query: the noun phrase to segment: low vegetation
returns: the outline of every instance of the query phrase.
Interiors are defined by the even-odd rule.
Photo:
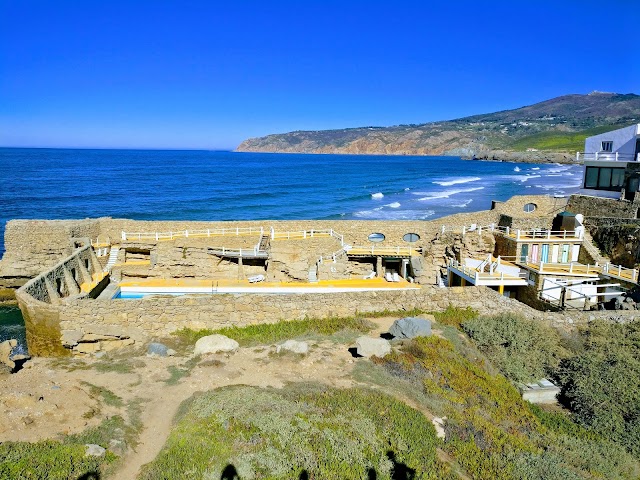
[[[106,447],[112,439],[124,440],[126,425],[122,417],[114,416],[104,421],[97,427],[90,429],[78,435],[69,435],[59,441],[49,440],[32,443],[26,442],[5,442],[0,444],[0,478],[4,479],[21,480],[43,479],[54,480],[66,480],[72,478],[100,478],[110,464],[118,457],[108,450],[104,457],[85,456],[86,444],[98,444]]]
[[[176,425],[164,448],[154,462],[144,468],[141,479],[173,478],[181,479],[221,478],[221,474],[235,472],[241,479],[264,478],[315,478],[376,478],[380,479],[401,478],[432,479],[458,478],[436,457],[436,447],[441,444],[431,423],[419,412],[387,395],[365,389],[334,389],[313,384],[294,384],[278,390],[243,386],[229,387],[198,395],[184,405]],[[404,473],[405,477],[391,476]]]
[[[192,344],[204,336],[215,334],[222,334],[237,341],[242,346],[250,346],[270,344],[293,338],[302,338],[317,335],[329,336],[342,331],[349,331],[365,333],[371,330],[375,326],[365,319],[360,317],[333,317],[322,319],[314,319],[310,318],[302,320],[283,321],[272,324],[259,324],[242,327],[231,327],[215,330],[207,329],[195,331],[188,329],[179,330],[174,334],[187,344]]]
[[[461,325],[484,355],[506,376],[515,382],[531,382],[547,376],[555,380],[561,388],[561,400],[571,411],[571,419],[580,424],[562,422],[564,430],[570,424],[572,436],[578,436],[581,441],[590,441],[592,451],[614,441],[640,459],[640,322],[617,324],[601,321],[595,321],[568,337],[561,336],[556,329],[520,317],[504,315],[471,319]]]
[[[569,152],[584,151],[585,139],[590,136],[596,135],[620,128],[620,125],[610,126],[595,127],[577,132],[558,131],[554,130],[541,132],[518,139],[511,144],[511,148],[517,151],[523,151],[529,148],[533,148],[544,151]]]
[[[557,376],[562,386],[563,399],[575,414],[580,423],[601,434],[624,445],[640,459],[640,322],[636,321],[626,324],[614,324],[602,322],[595,322],[582,332],[583,350],[566,359],[561,363]]]
[[[555,329],[535,321],[522,318],[512,314],[505,314],[497,316],[473,318],[464,320],[461,326],[481,351],[507,378],[519,383],[529,383],[553,374],[562,359],[568,355],[567,350],[562,347],[560,336]]]
[[[406,344],[402,350],[375,361],[393,375],[424,390],[426,408],[437,408],[437,414],[446,416],[446,440],[444,448],[472,478],[493,479],[587,479],[598,478],[619,479],[636,478],[640,473],[640,465],[625,449],[597,435],[592,435],[571,421],[568,417],[545,413],[522,400],[512,383],[501,375],[493,375],[484,368],[481,354],[470,358],[458,352],[450,341],[436,337],[416,339]]]

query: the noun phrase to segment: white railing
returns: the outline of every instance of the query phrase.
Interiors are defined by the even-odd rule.
[[[486,225],[479,225],[473,224],[460,227],[454,227],[442,225],[441,228],[441,233],[450,232],[457,233],[461,233],[464,235],[471,233],[476,233],[481,236],[483,232],[485,232],[509,234],[511,230],[510,227],[505,227],[497,225],[493,223]]]
[[[263,227],[258,228],[254,227],[237,227],[235,228],[209,229],[189,230],[162,232],[121,232],[121,237],[123,241],[130,240],[162,240],[179,238],[198,237],[227,236],[234,236],[258,234],[263,235],[264,231]]]
[[[576,162],[585,161],[623,161],[627,162],[634,161],[640,161],[640,153],[636,154],[615,152],[602,152],[586,153],[576,152]]]
[[[341,249],[331,254],[327,255],[320,256],[318,260],[318,264],[321,264],[327,261],[332,261],[332,263],[337,263],[337,259],[341,257],[342,256],[346,255],[346,252],[344,248]]]
[[[238,248],[216,247],[209,247],[209,251],[214,254],[220,254],[224,256],[263,256],[267,256],[268,252],[265,250],[260,250],[258,246],[253,247],[255,248],[247,249]]]
[[[305,239],[317,237],[336,237],[343,245],[343,236],[338,234],[331,229],[327,229],[315,230],[316,229],[297,231],[277,231],[271,226],[270,235],[272,240],[283,239]]]
[[[477,285],[481,280],[500,280],[500,281],[517,279],[526,280],[528,275],[524,272],[521,272],[516,275],[506,274],[503,272],[495,272],[493,271],[488,273],[479,271],[475,268],[463,264],[454,259],[451,259],[448,266],[462,273],[468,277],[474,279],[474,283]]]
[[[346,254],[357,255],[365,255],[369,254],[374,255],[399,255],[406,256],[421,255],[421,249],[412,247],[388,246],[370,245],[372,246],[350,246],[349,248],[345,248]]]
[[[571,231],[567,230],[554,231],[543,229],[534,229],[530,230],[511,230],[511,232],[506,234],[519,240],[556,240],[560,239],[564,240],[568,239],[573,240],[582,240],[584,237],[584,231],[583,229]]]
[[[638,270],[626,268],[619,265],[615,265],[610,263],[606,263],[606,264],[602,266],[602,272],[610,276],[627,280],[630,280],[635,283],[638,283]]]

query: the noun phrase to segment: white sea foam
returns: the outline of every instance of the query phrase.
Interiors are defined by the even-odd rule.
[[[452,177],[452,178],[440,181],[435,181],[431,182],[442,186],[449,186],[473,182],[481,180],[481,177]]]
[[[381,211],[375,210],[364,210],[353,213],[353,216],[357,218],[369,219],[392,220],[423,220],[435,215],[435,210],[385,210]]]
[[[517,165],[514,169],[515,173],[516,172],[522,171],[521,170]]]
[[[459,204],[454,204],[450,206],[458,208],[463,208],[467,206],[474,201],[472,200],[474,199],[469,199]]]
[[[530,169],[532,170],[536,171],[534,170],[540,170],[540,167],[534,167]]]
[[[405,191],[409,191],[410,189],[411,188],[407,187],[403,190]]]
[[[520,181],[524,183],[531,179],[538,178],[542,177],[540,176],[542,175],[526,175],[528,176],[523,176],[519,178]]]
[[[486,187],[476,187],[472,188],[453,190],[446,190],[442,192],[414,192],[414,194],[419,195],[427,195],[418,199],[418,200],[422,201],[440,199],[444,198],[448,198],[454,195],[461,193],[466,193],[484,189]]]
[[[384,194],[380,192],[375,193],[371,194],[371,198],[374,199],[380,199],[384,197]]]
[[[402,205],[398,202],[394,202],[386,205],[385,206],[392,208],[398,208]]]

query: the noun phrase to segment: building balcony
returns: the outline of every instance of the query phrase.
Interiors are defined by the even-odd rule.
[[[615,152],[596,152],[592,153],[578,152],[576,154],[576,161],[579,162],[596,161],[611,162],[615,161],[620,162],[640,162],[640,153],[634,154]]]

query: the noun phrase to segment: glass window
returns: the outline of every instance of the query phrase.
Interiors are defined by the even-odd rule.
[[[381,242],[385,240],[385,235],[381,233],[373,233],[368,236],[368,240],[371,242]]]
[[[612,168],[600,168],[600,170],[598,182],[598,187],[601,188],[609,188],[611,185]]]
[[[586,167],[585,184],[585,188],[593,188],[597,187],[598,175],[598,167]]]
[[[417,241],[421,238],[420,237],[417,233],[407,233],[403,236],[403,240],[406,242],[412,243]]]
[[[601,147],[601,151],[604,152],[612,152],[613,141],[602,141]]]
[[[529,213],[530,213],[536,210],[537,207],[536,204],[532,203],[526,203],[523,208],[524,212]]]
[[[624,172],[625,170],[621,168],[614,168],[613,170],[612,168],[611,186],[614,187],[622,187],[624,183]]]

